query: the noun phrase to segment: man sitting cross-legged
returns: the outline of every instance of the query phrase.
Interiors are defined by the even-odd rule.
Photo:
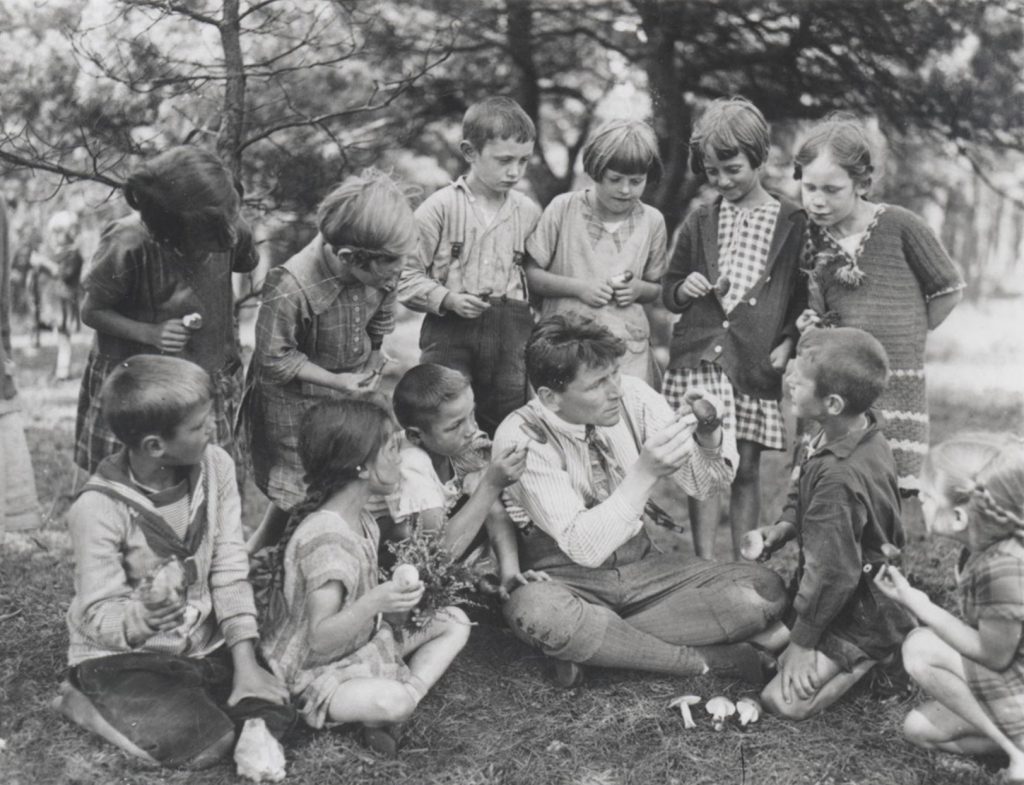
[[[556,659],[556,681],[570,687],[583,676],[579,665],[631,668],[685,676],[707,673],[762,682],[767,659],[757,644],[772,645],[787,600],[779,575],[758,565],[714,562],[678,553],[660,554],[644,530],[651,492],[660,477],[671,477],[685,493],[701,499],[731,483],[738,462],[734,434],[715,425],[698,434],[693,415],[678,418],[661,396],[639,379],[620,375],[617,367],[625,346],[605,328],[586,318],[558,315],[542,320],[535,328],[526,349],[527,374],[538,396],[508,416],[495,432],[494,449],[499,455],[511,445],[531,441],[525,472],[508,494],[532,522],[518,529],[521,568],[546,571],[552,581],[525,585],[515,590],[503,609],[514,634]]]

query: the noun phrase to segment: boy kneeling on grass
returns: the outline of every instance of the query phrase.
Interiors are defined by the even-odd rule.
[[[257,663],[254,645],[258,634],[233,461],[223,449],[211,443],[211,379],[205,371],[191,362],[166,356],[141,355],[128,358],[105,381],[101,394],[103,416],[125,448],[103,461],[67,513],[75,558],[75,593],[68,612],[70,671],[55,705],[71,720],[139,758],[162,765],[196,768],[212,765],[233,751],[237,729],[249,719],[260,718],[278,739],[296,722],[284,684]]]
[[[513,447],[499,455],[491,455],[490,440],[476,425],[474,395],[469,379],[460,372],[438,364],[424,363],[407,370],[396,386],[393,397],[395,415],[406,434],[401,453],[401,482],[398,490],[387,498],[387,509],[395,525],[389,539],[400,539],[412,535],[414,526],[429,532],[438,532],[447,553],[479,573],[487,562],[487,540],[497,563],[498,579],[497,592],[503,600],[519,585],[548,578],[542,571],[520,571],[514,526],[500,498],[505,488],[519,479],[526,465],[527,447]]]
[[[759,530],[765,542],[761,560],[795,537],[799,544],[799,563],[790,591],[795,594],[788,624],[789,643],[779,657],[779,673],[765,688],[761,696],[768,710],[797,721],[817,714],[844,694],[877,663],[895,652],[913,623],[909,615],[875,586],[871,566],[884,563],[883,545],[902,546],[904,542],[895,462],[878,420],[870,408],[886,384],[889,370],[885,350],[875,338],[858,328],[809,330],[799,341],[796,358],[786,377],[795,415],[819,423],[821,430],[812,440],[779,522]]]

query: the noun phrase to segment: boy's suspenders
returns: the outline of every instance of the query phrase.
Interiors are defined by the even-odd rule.
[[[439,265],[432,259],[428,273],[429,277],[443,285],[447,283],[448,276],[451,265],[460,262],[465,245],[467,198],[461,189],[452,184],[446,187],[452,188],[454,196],[454,203],[450,218],[446,223],[444,240],[449,246],[449,257],[447,261]]]
[[[466,246],[468,198],[462,189],[454,185],[448,186],[453,189],[455,197],[451,216],[445,227],[445,241],[449,247],[449,260],[443,265],[432,265],[429,274],[432,279],[444,285],[446,284],[451,266],[462,261]],[[524,265],[525,251],[525,239],[523,235],[520,212],[518,208],[514,206],[512,218],[513,244],[512,262],[518,272],[525,299],[529,299]]]

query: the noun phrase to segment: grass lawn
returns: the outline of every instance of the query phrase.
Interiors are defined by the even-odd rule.
[[[468,785],[475,783],[607,785],[634,783],[724,784],[769,783],[966,785],[999,782],[999,776],[972,761],[915,750],[900,739],[901,719],[918,698],[905,692],[892,697],[866,683],[820,718],[798,725],[767,718],[744,732],[734,725],[717,734],[699,706],[697,730],[684,730],[679,715],[667,709],[670,698],[683,693],[739,695],[739,685],[711,680],[669,679],[619,671],[589,671],[584,687],[564,692],[549,681],[544,660],[493,623],[480,622],[465,652],[407,725],[403,750],[397,761],[377,760],[344,731],[300,732],[288,748],[289,782],[298,784],[441,783]],[[72,592],[71,559],[63,518],[72,484],[71,448],[78,381],[55,383],[47,378],[55,350],[46,346],[36,358],[17,353],[20,386],[29,422],[28,432],[46,524],[31,535],[7,535],[0,546],[0,740],[0,784],[41,785],[52,783],[217,783],[238,781],[228,764],[200,773],[150,770],[72,726],[49,708],[64,668],[67,638],[63,617]],[[932,341],[930,372],[934,441],[967,427],[1022,432],[1023,344],[1015,332],[1021,313],[1020,302],[958,312]],[[904,555],[907,572],[934,598],[952,601],[954,546],[914,536]],[[765,517],[776,514],[784,486],[783,459],[773,456],[764,461]],[[262,511],[262,498],[250,485],[246,494],[246,522],[252,525]],[[964,338],[956,319],[985,338],[983,344]],[[688,540],[661,538],[665,547],[689,550]],[[773,565],[783,571],[792,568],[792,552]],[[719,553],[727,551],[727,530],[719,533]],[[75,346],[80,368],[87,347]]]

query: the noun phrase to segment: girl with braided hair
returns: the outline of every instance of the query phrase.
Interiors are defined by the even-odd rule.
[[[397,724],[404,722],[468,641],[469,618],[454,606],[435,613],[423,627],[412,633],[388,622],[389,615],[410,612],[424,595],[421,581],[378,580],[379,530],[366,505],[371,495],[394,493],[400,480],[400,433],[386,404],[367,398],[321,400],[303,415],[297,449],[305,471],[306,497],[294,509],[282,536],[270,553],[272,591],[280,594],[280,602],[271,603],[262,649],[274,673],[286,683],[308,725],[318,729],[326,723],[361,723],[363,743],[388,757],[397,753]]]
[[[970,755],[1002,751],[1010,757],[1005,782],[1024,783],[1024,441],[1014,436],[966,433],[931,450],[923,469],[921,491],[923,512],[928,531],[960,541],[965,546],[956,571],[961,600],[963,621],[931,602],[925,593],[913,588],[895,567],[885,567],[875,581],[881,590],[911,611],[923,626],[907,636],[902,649],[906,671],[932,699],[910,712],[903,727],[906,738],[916,746]]]

